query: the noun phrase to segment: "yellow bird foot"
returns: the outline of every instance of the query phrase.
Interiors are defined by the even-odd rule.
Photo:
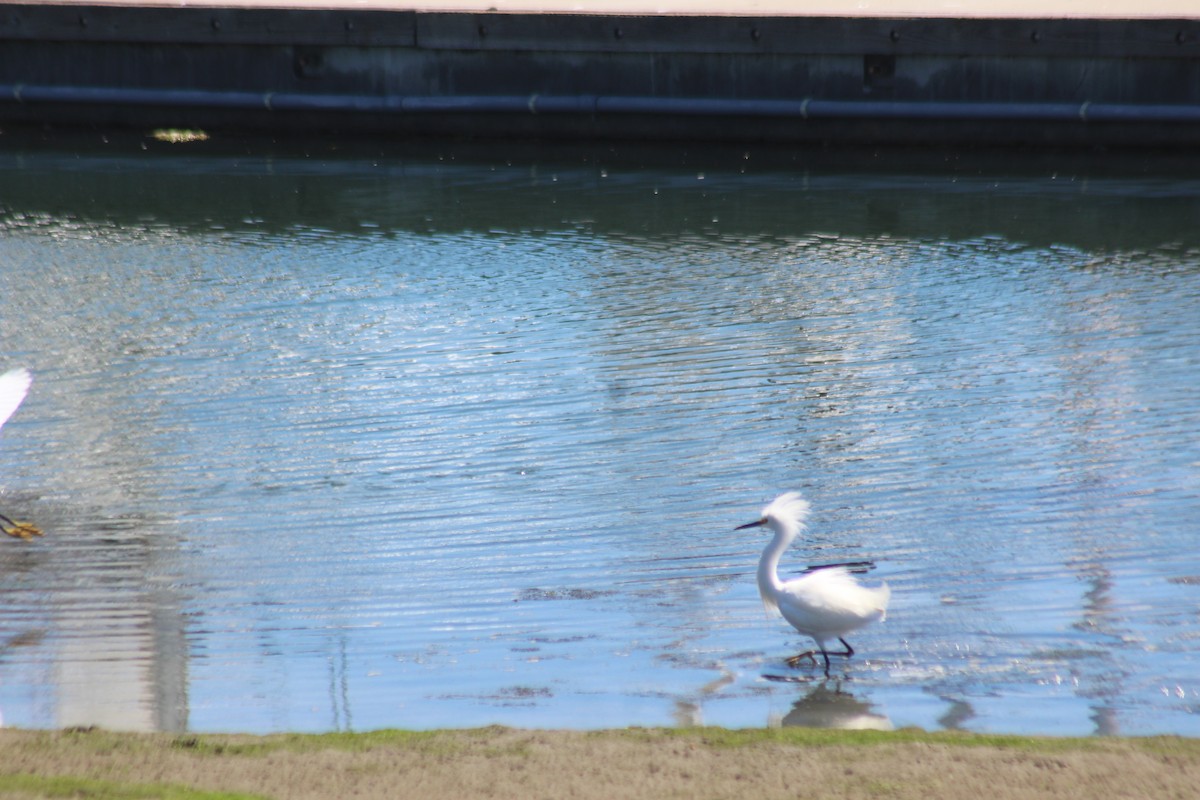
[[[36,536],[44,536],[43,532],[33,524],[21,521],[12,520],[3,516],[0,520],[0,529],[7,535],[27,541],[31,540]]]
[[[807,658],[815,667],[817,663],[815,656],[815,652],[811,650],[788,658],[786,662],[789,667],[797,668],[803,660]]]

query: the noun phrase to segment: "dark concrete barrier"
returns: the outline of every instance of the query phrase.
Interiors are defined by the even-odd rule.
[[[138,6],[0,5],[0,121],[75,125],[261,130],[307,134],[332,131],[373,134],[720,140],[1182,146],[1200,145],[1200,20],[990,19],[623,16],[242,8],[159,8]]]

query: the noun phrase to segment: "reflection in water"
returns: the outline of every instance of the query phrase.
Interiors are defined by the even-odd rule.
[[[951,698],[942,698],[950,705],[945,713],[937,718],[938,726],[945,730],[963,730],[967,729],[966,723],[976,715],[968,702]]]
[[[1117,598],[1118,586],[1111,566],[1111,543],[1093,523],[1098,517],[1115,512],[1110,505],[1112,496],[1120,496],[1124,465],[1130,461],[1120,450],[1129,446],[1143,446],[1132,437],[1106,435],[1106,430],[1130,431],[1138,424],[1134,417],[1140,413],[1135,364],[1151,357],[1136,343],[1120,297],[1102,289],[1079,301],[1079,312],[1067,318],[1079,326],[1070,336],[1076,344],[1060,353],[1060,368],[1069,378],[1071,390],[1064,394],[1059,423],[1072,431],[1070,448],[1055,455],[1060,487],[1076,496],[1087,514],[1076,519],[1071,534],[1075,549],[1066,566],[1076,573],[1085,590],[1076,628],[1091,638],[1104,637],[1103,666],[1084,672],[1072,667],[1072,682],[1081,682],[1079,693],[1093,702],[1091,717],[1099,735],[1119,735],[1118,717],[1110,703],[1120,697],[1124,680],[1121,652],[1128,632],[1122,625],[1122,602]],[[1147,503],[1139,497],[1122,497],[1115,513],[1138,517]],[[1125,342],[1122,347],[1106,346],[1096,342]]]
[[[781,725],[785,727],[791,726],[848,730],[893,730],[893,725],[886,716],[875,712],[871,703],[860,700],[842,687],[841,682],[833,682],[832,689],[829,681],[820,683],[794,702],[791,709],[781,720]]]
[[[705,701],[717,696],[721,691],[734,684],[737,676],[723,667],[718,665],[720,676],[700,687],[695,694],[676,699],[672,720],[677,727],[696,727],[705,725],[703,710]]]
[[[31,697],[54,727],[97,726],[120,730],[179,731],[187,729],[187,652],[184,620],[176,590],[153,578],[155,551],[137,538],[130,526],[95,527],[93,541],[74,540],[70,530],[56,525],[47,546],[31,552],[0,554],[4,569],[24,570],[17,578],[20,588],[7,592],[6,630],[11,631],[0,664],[8,664],[8,679],[20,685],[31,670],[55,687],[55,695]],[[13,703],[9,699],[2,710],[11,724]]]
[[[1200,496],[1193,445],[1200,421],[1194,389],[1200,293],[1199,191],[1192,180],[1137,174],[1072,177],[1055,170],[915,169],[901,161],[833,168],[706,152],[698,163],[575,151],[472,162],[452,152],[339,154],[126,150],[113,146],[81,153],[11,148],[0,158],[0,297],[0,362],[30,364],[38,388],[4,432],[0,505],[43,526],[47,539],[0,547],[0,708],[8,725],[92,725],[149,730],[312,730],[481,725],[758,724],[796,691],[760,678],[802,643],[762,613],[752,578],[760,540],[733,532],[745,512],[786,489],[802,489],[819,511],[794,563],[873,560],[895,592],[888,622],[869,631],[849,671],[857,697],[823,685],[795,704],[788,719],[881,721],[875,703],[898,725],[1066,733],[1200,733],[1194,531]]]

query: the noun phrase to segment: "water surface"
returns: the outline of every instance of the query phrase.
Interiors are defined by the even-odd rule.
[[[0,510],[43,526],[44,540],[0,543],[0,712],[6,725],[249,732],[502,724],[581,727],[670,724],[892,726],[1045,733],[1200,733],[1200,394],[1200,183],[1186,170],[1083,163],[931,163],[786,154],[470,150],[429,146],[411,152],[95,142],[13,147],[0,156],[0,367],[28,365],[37,375],[31,396],[1,434]],[[830,681],[782,662],[809,643],[763,611],[752,577],[764,534],[734,530],[781,490],[802,490],[815,506],[809,534],[784,558],[785,571],[824,561],[872,559],[894,592],[888,621],[849,637],[860,654]]]

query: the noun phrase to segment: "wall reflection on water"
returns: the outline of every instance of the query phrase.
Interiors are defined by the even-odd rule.
[[[1195,732],[1198,558],[1188,544],[1200,494],[1190,442],[1200,425],[1191,376],[1198,361],[1199,185],[1166,163],[909,160],[897,154],[423,148],[402,150],[205,145],[198,148],[59,140],[48,145],[17,142],[0,157],[0,367],[25,363],[37,373],[33,394],[0,437],[2,511],[36,519],[47,539],[0,545],[0,709],[7,724],[158,730],[311,730],[448,725],[792,724],[883,729],[897,725],[1044,732]],[[768,681],[797,643],[780,624],[763,618],[751,577],[760,542],[729,531],[774,491],[802,487],[817,508],[813,537],[784,564],[844,556],[874,557],[896,592],[892,619],[855,642],[862,655],[839,683]]]

